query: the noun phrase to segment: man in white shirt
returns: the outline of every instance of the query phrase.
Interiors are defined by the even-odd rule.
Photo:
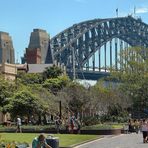
[[[21,134],[22,130],[21,127],[22,123],[21,122],[21,118],[19,117],[17,117],[17,121],[16,124],[17,122],[17,127],[16,132],[20,132]]]

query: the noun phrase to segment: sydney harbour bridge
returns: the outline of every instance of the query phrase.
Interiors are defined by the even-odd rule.
[[[137,46],[148,47],[148,25],[144,23],[141,19],[136,19],[131,16],[121,17],[105,19],[97,19],[85,21],[74,25],[66,29],[58,34],[50,40],[50,56],[52,60],[57,62],[65,66],[67,71],[70,76],[77,77],[83,79],[87,79],[96,80],[102,77],[109,75],[108,68],[115,67],[115,69],[119,69],[121,65],[118,65],[119,52],[128,48]]]

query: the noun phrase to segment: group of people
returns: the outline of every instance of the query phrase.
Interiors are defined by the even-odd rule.
[[[76,118],[75,114],[74,113],[70,113],[64,124],[66,125],[66,129],[67,129],[69,133],[79,133],[80,131],[80,121],[78,117]],[[46,138],[44,134],[40,134],[39,136],[34,138],[32,142],[32,148],[53,148],[47,143]],[[60,117],[58,115],[55,119],[55,127],[57,131],[57,133],[59,133],[62,123],[62,121]],[[17,129],[16,127],[16,132],[20,132],[21,134],[22,130],[22,121],[20,117],[18,115],[16,121]]]
[[[69,115],[66,122],[66,128],[69,133],[79,133],[80,132],[80,128],[81,126],[79,117],[76,118],[75,114],[73,113],[69,113]]]
[[[78,133],[80,132],[80,128],[81,126],[79,117],[76,118],[75,114],[74,113],[70,113],[68,117],[68,118],[65,119],[65,124],[64,122],[67,131],[70,133]],[[58,116],[56,116],[55,121],[55,128],[58,134],[60,132],[61,124],[62,126],[62,121],[60,117]],[[18,115],[16,121],[17,129],[16,127],[16,132],[20,132],[21,134],[22,130],[22,126],[21,128],[22,124],[22,121],[20,117]]]
[[[128,133],[134,133],[132,132],[138,133],[141,129],[141,124],[142,126],[141,122],[142,124],[141,120],[135,119],[134,120],[130,119],[129,118],[128,125]]]
[[[62,121],[59,116],[56,116],[55,123],[55,127],[58,134],[60,131],[61,125],[64,124],[66,128],[66,129],[68,132],[69,133],[79,133],[80,131],[80,126],[81,128],[80,124],[81,125],[79,117],[76,118],[75,114],[73,113],[69,113],[68,117],[66,118],[64,118],[66,119]]]
[[[134,120],[130,119],[128,122],[128,133],[136,132],[138,134],[140,132],[142,132],[143,138],[143,143],[148,143],[148,119]]]

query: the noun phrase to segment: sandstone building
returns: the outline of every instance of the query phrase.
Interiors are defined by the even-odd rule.
[[[15,62],[14,54],[14,50],[11,37],[10,37],[8,33],[4,32],[1,32],[0,30],[0,64],[5,63],[9,63],[14,64]]]
[[[32,33],[31,32],[30,40],[28,48],[26,48],[25,61],[29,64],[43,64],[47,63],[47,60],[46,60],[48,52],[49,40],[49,36],[45,30],[39,29],[34,29]]]

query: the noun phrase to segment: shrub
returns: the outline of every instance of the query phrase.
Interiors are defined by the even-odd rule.
[[[83,125],[84,126],[95,125],[99,123],[100,123],[100,119],[96,116],[92,117],[93,116],[87,116],[89,117],[84,117],[82,121]]]

